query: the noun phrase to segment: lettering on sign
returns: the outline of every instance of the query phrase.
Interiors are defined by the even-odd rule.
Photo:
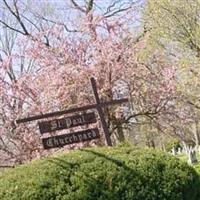
[[[98,128],[93,128],[95,129],[90,129],[82,131],[66,134],[61,135],[52,137],[44,138],[42,140],[43,145],[44,149],[48,149],[52,148],[63,147],[63,146],[75,143],[83,142],[88,141],[95,139],[100,138],[100,136]]]
[[[47,121],[40,122],[38,123],[41,135],[42,134],[48,132],[53,132],[53,131],[65,129],[74,127],[84,125],[95,123],[96,123],[96,117],[94,112],[89,112],[91,113],[87,113],[80,115],[76,115],[69,117]]]

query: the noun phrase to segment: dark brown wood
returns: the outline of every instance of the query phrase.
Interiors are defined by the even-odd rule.
[[[62,147],[66,145],[72,144],[75,143],[83,142],[88,141],[95,139],[100,138],[100,136],[98,128],[93,128],[95,129],[88,129],[83,131],[75,132],[73,133],[60,135],[52,137],[44,138],[42,140],[43,145],[44,149],[48,149]]]
[[[98,104],[91,104],[93,105],[88,105],[76,108],[66,109],[68,110],[59,111],[37,115],[29,117],[16,120],[17,125],[18,124],[32,121],[47,118],[54,117],[75,112],[79,112],[88,110],[92,109],[96,109],[97,105]],[[127,103],[128,101],[128,99],[127,98],[123,98],[125,99],[113,100],[109,102],[106,102],[100,103],[101,108],[102,107],[106,107],[112,105],[123,103]]]
[[[99,96],[97,91],[96,82],[94,78],[91,78],[91,82],[95,98],[97,105],[97,110],[99,114],[102,125],[104,132],[106,141],[108,146],[112,146],[112,142],[110,136],[109,130],[107,126],[107,125],[103,111],[103,109],[102,109],[100,101]]]
[[[59,119],[52,120],[50,121],[46,121],[40,122],[38,123],[40,131],[41,134],[49,132],[53,132],[53,131],[66,129],[79,126],[86,125],[94,123],[96,123],[96,117],[94,112],[89,112],[91,113],[85,113],[81,115],[76,115]]]
[[[0,168],[14,168],[16,166],[8,165],[1,165]]]

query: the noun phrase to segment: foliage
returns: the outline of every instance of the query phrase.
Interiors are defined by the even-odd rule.
[[[48,200],[52,199],[61,200],[101,200],[106,199],[111,200],[142,200],[140,199],[151,200],[159,199],[166,200],[199,200],[198,194],[200,185],[199,178],[193,169],[186,164],[181,162],[177,159],[163,153],[148,149],[144,150],[137,149],[130,147],[100,148],[86,149],[81,151],[77,151],[67,154],[59,155],[30,163],[5,172],[0,177],[0,200]]]
[[[174,1],[166,0],[156,0],[154,1],[148,1],[147,6],[147,21],[149,22],[147,26],[151,29],[152,32],[156,33],[157,37],[157,41],[161,43],[165,40],[160,40],[160,38],[172,41],[179,43],[182,47],[186,47],[198,54],[199,50],[199,43],[200,27],[198,22],[199,18],[198,14],[200,10],[200,2],[197,0],[190,0],[192,1],[184,0],[178,0]],[[152,36],[155,37],[154,33]]]
[[[194,164],[194,168],[199,175],[200,175],[200,164],[196,164],[195,166]]]
[[[200,32],[199,20],[200,2],[196,0],[178,0],[174,1],[166,0],[157,0],[153,1],[149,0],[146,4],[144,18],[144,26],[149,35],[149,39],[147,43],[148,48],[145,49],[145,58],[149,60],[154,60],[149,58],[155,57],[157,60],[160,56],[165,63],[169,62],[174,66],[176,73],[175,77],[176,81],[176,98],[172,101],[175,109],[168,119],[160,121],[160,124],[167,122],[168,133],[175,136],[180,140],[186,143],[198,146],[200,144],[199,125],[200,116],[199,107],[199,87],[200,83],[199,81],[200,73],[199,69],[200,63],[199,56],[200,58],[200,50],[199,46],[200,42],[199,38]]]

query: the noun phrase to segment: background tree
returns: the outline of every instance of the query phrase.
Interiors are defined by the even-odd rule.
[[[199,1],[189,1],[185,0],[181,1],[165,1],[159,0],[157,1],[147,1],[145,12],[144,26],[146,31],[148,29],[149,37],[148,46],[145,55],[150,55],[157,50],[163,52],[163,57],[165,57],[172,62],[176,69],[176,77],[177,97],[174,103],[176,106],[176,111],[177,119],[176,123],[171,124],[174,131],[171,131],[182,140],[188,141],[192,141],[198,145],[199,145],[199,131],[191,127],[198,127],[199,121],[199,65],[199,43],[200,45],[199,36],[199,12],[200,6]],[[180,124],[180,126],[176,125]]]

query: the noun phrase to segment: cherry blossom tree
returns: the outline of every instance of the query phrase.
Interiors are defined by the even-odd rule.
[[[4,0],[4,8],[14,19],[14,25],[7,23],[3,18],[0,21],[7,31],[17,33],[14,48],[10,53],[3,56],[1,61],[0,86],[1,93],[0,100],[1,104],[0,111],[1,118],[0,135],[0,151],[2,159],[15,163],[19,163],[51,153],[43,150],[40,141],[40,136],[36,123],[32,123],[16,125],[15,120],[20,118],[82,105],[86,105],[94,102],[94,100],[89,80],[90,77],[95,77],[97,81],[99,93],[102,101],[110,100],[116,98],[121,95],[128,96],[130,100],[130,104],[120,110],[115,107],[105,109],[108,125],[114,141],[121,141],[125,140],[126,136],[125,128],[139,121],[149,120],[155,124],[159,129],[158,119],[165,120],[165,117],[170,115],[168,110],[173,110],[174,106],[172,102],[175,97],[176,92],[175,79],[176,70],[173,66],[158,59],[153,64],[145,63],[140,60],[140,52],[145,48],[148,37],[145,35],[136,39],[130,33],[130,24],[134,24],[134,14],[138,2],[128,1],[124,3],[121,1],[113,1],[105,7],[98,4],[98,1],[88,1],[84,4],[79,5],[76,1],[72,0],[67,3],[67,8],[75,12],[71,17],[68,24],[61,18],[56,19],[42,14],[38,11],[25,7],[23,2],[15,1],[12,5]],[[34,17],[34,21],[30,21],[30,16]],[[75,149],[78,145],[69,147]]]

